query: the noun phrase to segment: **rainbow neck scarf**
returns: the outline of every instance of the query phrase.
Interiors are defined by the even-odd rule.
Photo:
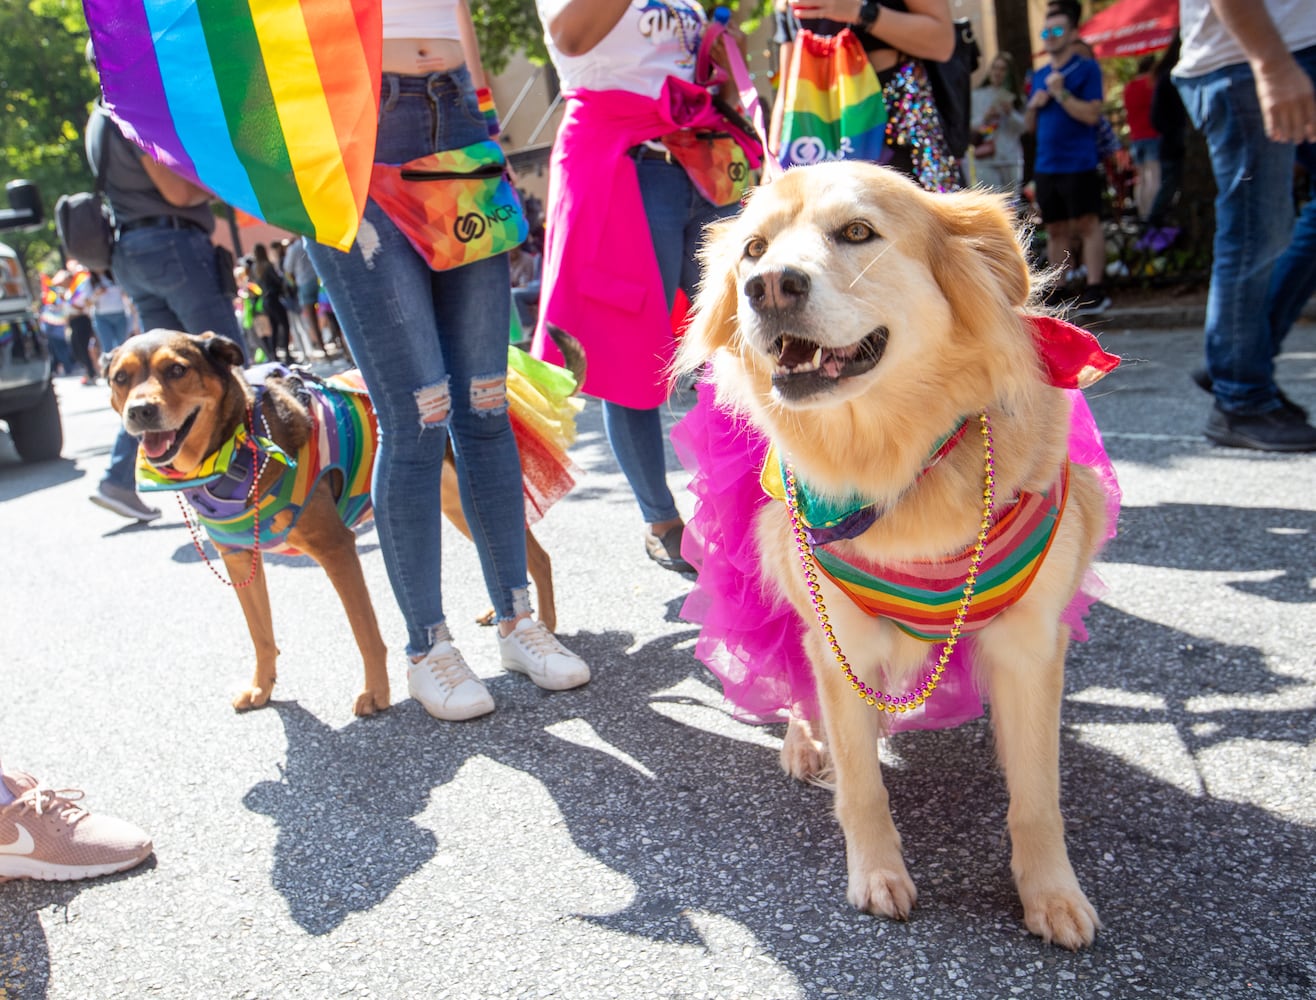
[[[977,542],[962,551],[939,559],[878,563],[839,553],[835,543],[859,536],[884,512],[856,495],[839,502],[813,493],[797,476],[796,491],[800,520],[808,537],[812,556],[820,571],[834,583],[865,613],[890,620],[909,635],[930,642],[948,640],[958,610]],[[1023,491],[1004,510],[998,509],[988,530],[973,599],[960,629],[965,632],[979,631],[1026,593],[1047,553],[1066,504],[1069,480],[1067,460],[1053,485],[1042,493]],[[773,448],[765,462],[762,481],[770,497],[786,501],[785,468]]]

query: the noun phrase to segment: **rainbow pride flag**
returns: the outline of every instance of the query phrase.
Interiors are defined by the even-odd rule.
[[[240,209],[267,222],[345,250],[352,245],[365,206],[374,152],[380,81],[382,22],[379,0],[84,0],[106,105],[126,133],[156,159]]]
[[[885,148],[887,112],[881,87],[858,38],[848,28],[833,36],[822,36],[801,28],[792,49],[792,59],[784,83],[784,107],[779,158],[783,167],[836,160],[865,160],[879,163],[890,157]]]

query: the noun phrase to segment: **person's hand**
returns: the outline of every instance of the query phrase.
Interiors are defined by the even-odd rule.
[[[1254,66],[1258,100],[1262,109],[1267,137],[1274,142],[1295,143],[1306,141],[1316,141],[1316,92],[1311,79],[1291,55],[1286,53],[1285,58],[1274,63]]]
[[[1039,88],[1033,92],[1028,102],[1027,109],[1035,111],[1045,106],[1050,101],[1051,96],[1048,90]]]
[[[1048,76],[1046,80],[1046,89],[1049,94],[1058,100],[1066,88],[1066,78],[1061,72],[1053,71]]]
[[[791,7],[797,18],[805,19],[824,18],[850,24],[857,23],[863,0],[801,0],[801,2],[792,2]]]

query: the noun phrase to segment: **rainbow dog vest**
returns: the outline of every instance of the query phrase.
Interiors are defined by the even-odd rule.
[[[889,619],[909,635],[928,641],[947,640],[958,611],[976,542],[961,552],[934,560],[915,560],[884,563],[857,561],[836,552],[834,542],[855,537],[877,520],[870,505],[858,497],[839,503],[811,494],[797,479],[796,490],[801,523],[810,539],[811,552],[817,567],[868,615]],[[964,633],[980,630],[1025,595],[1045,557],[1063,513],[1068,494],[1069,464],[1066,460],[1054,484],[1043,493],[1021,492],[1004,511],[998,506],[988,532],[972,602],[961,628]],[[761,481],[768,495],[785,502],[785,472],[774,448],[766,459]],[[853,525],[860,530],[846,532],[845,525]]]
[[[240,426],[230,439],[186,478],[152,466],[139,451],[137,477],[139,489],[146,491],[181,490],[196,511],[198,519],[217,548],[240,549],[250,548],[257,511],[260,519],[259,547],[263,552],[295,554],[299,551],[286,541],[309,496],[322,477],[335,470],[341,472],[343,487],[335,505],[344,523],[353,528],[371,517],[370,485],[378,436],[377,422],[359,373],[353,369],[320,382],[299,373],[288,381],[313,422],[306,442],[294,457],[260,434],[255,437],[261,465],[275,461],[285,466],[283,473],[260,498],[255,508],[246,507],[256,469],[245,426]],[[265,374],[256,370],[246,374],[254,382]],[[257,404],[264,391],[263,385],[257,385]]]

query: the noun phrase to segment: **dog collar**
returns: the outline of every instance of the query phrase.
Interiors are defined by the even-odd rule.
[[[819,545],[860,536],[890,509],[856,493],[839,500],[814,492],[797,479],[795,487],[801,523],[811,545]],[[760,478],[763,489],[770,497],[784,502],[786,498],[786,470],[775,445],[769,445]],[[940,462],[964,437],[969,421],[967,417],[935,445],[916,478],[915,483]]]
[[[182,473],[168,466],[158,467],[149,462],[139,448],[136,472],[138,489],[144,492],[191,490],[219,484],[221,480],[237,478],[246,479],[253,470],[248,439],[252,436],[244,424],[240,424],[219,449],[207,457],[193,471]],[[260,452],[290,468],[296,468],[296,461],[269,438],[254,434],[255,445]],[[225,488],[224,494],[233,492]]]

